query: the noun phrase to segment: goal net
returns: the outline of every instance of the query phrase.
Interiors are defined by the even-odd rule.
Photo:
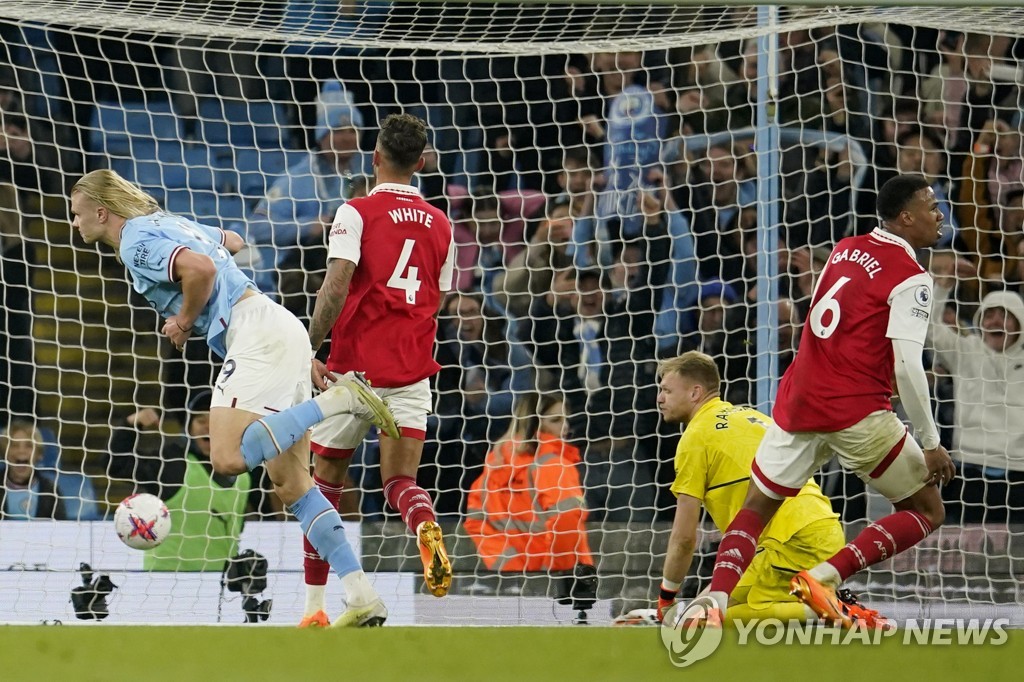
[[[1024,219],[1021,126],[1024,9],[1017,7],[756,7],[675,4],[398,2],[303,0],[180,2],[121,0],[8,0],[0,4],[0,425],[6,428],[0,510],[0,621],[73,620],[69,591],[82,584],[80,563],[111,577],[110,622],[240,622],[244,597],[274,601],[268,622],[291,625],[303,615],[302,536],[260,470],[231,482],[210,481],[203,410],[220,360],[198,339],[179,354],[159,333],[162,322],[135,293],[110,249],[85,246],[68,216],[67,189],[85,171],[109,167],[149,192],[166,210],[243,236],[248,246],[235,258],[259,287],[306,321],[326,267],[325,230],[340,204],[373,188],[371,156],[378,124],[389,112],[412,112],[428,122],[430,145],[418,184],[425,197],[452,217],[458,250],[455,290],[439,314],[438,373],[419,481],[433,495],[455,568],[452,594],[438,601],[423,590],[418,550],[410,533],[384,502],[376,442],[371,438],[353,457],[340,510],[363,563],[398,624],[570,623],[581,617],[571,597],[556,602],[576,564],[593,564],[599,579],[591,623],[654,604],[676,503],[669,490],[680,427],[658,417],[656,363],[691,349],[711,354],[722,375],[722,399],[769,408],[774,385],[794,355],[817,273],[838,239],[874,228],[876,188],[897,173],[924,173],[945,217],[942,240],[922,261],[936,276],[936,298],[926,356],[943,441],[960,465],[958,482],[944,489],[948,523],[918,547],[852,578],[860,599],[894,617],[1020,615],[1024,508],[1024,302]],[[152,492],[171,502],[179,543],[159,557],[129,550],[114,536],[111,511],[132,492]],[[849,538],[890,506],[832,463],[818,477]],[[499,449],[518,406],[567,444],[558,454],[507,464]],[[222,588],[224,558],[248,548],[268,559],[268,585],[257,597]],[[703,517],[684,597],[706,586],[719,533]],[[343,590],[332,577],[327,603],[340,612]]]

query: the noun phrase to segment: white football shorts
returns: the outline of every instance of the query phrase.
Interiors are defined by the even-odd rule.
[[[374,388],[375,393],[388,402],[402,436],[412,438],[425,439],[426,433],[427,417],[433,407],[429,379],[424,379],[416,383],[405,387],[388,388]],[[369,422],[348,413],[327,418],[313,427],[311,448],[314,453],[330,458],[343,458],[351,455],[366,436],[371,426]]]
[[[226,336],[226,357],[213,388],[211,407],[231,407],[263,415],[284,410],[312,397],[311,364],[308,335],[302,323],[286,309],[263,295],[257,295],[238,302],[232,307],[232,314]]]
[[[756,453],[752,469],[752,478],[764,494],[777,499],[795,495],[811,476],[835,454],[841,465],[894,503],[905,499],[924,487],[927,470],[922,449],[893,411],[873,412],[852,426],[837,432],[822,433],[788,433],[774,423],[769,427]]]

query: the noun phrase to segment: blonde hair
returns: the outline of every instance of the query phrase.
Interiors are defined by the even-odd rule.
[[[42,455],[44,447],[44,442],[41,432],[31,422],[20,419],[15,419],[10,422],[7,428],[0,433],[0,459],[6,460],[7,455],[12,441],[15,440],[13,434],[24,434],[29,436],[33,443],[34,454],[33,461],[39,460]],[[23,440],[26,438],[23,437],[16,440]]]
[[[712,357],[698,351],[688,351],[680,356],[662,361],[659,366],[658,373],[660,377],[674,372],[683,377],[690,378],[710,392],[715,393],[720,393],[721,378],[717,365]]]
[[[107,169],[100,169],[89,172],[76,182],[71,191],[72,194],[78,192],[116,215],[129,219],[151,214],[161,209],[158,203],[149,195],[114,171]]]

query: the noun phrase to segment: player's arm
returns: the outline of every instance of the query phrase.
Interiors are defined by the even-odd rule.
[[[238,233],[228,230],[223,230],[223,246],[233,255],[237,254],[240,251],[246,246],[244,239]]]
[[[697,498],[681,493],[677,499],[677,505],[669,540],[663,570],[663,575],[658,604],[659,619],[664,616],[664,611],[674,603],[677,594],[690,569],[697,542],[697,529],[701,504]]]
[[[896,385],[905,411],[914,426],[916,435],[924,449],[929,475],[936,475],[940,482],[948,482],[954,476],[954,467],[945,448],[941,446],[932,411],[927,377],[923,366],[922,355],[931,311],[932,293],[931,279],[926,275],[919,275],[911,278],[896,288],[890,297],[890,316],[887,334],[893,344]]]
[[[178,249],[172,254],[170,268],[172,279],[180,284],[182,295],[182,303],[178,313],[167,318],[162,331],[180,351],[191,336],[195,322],[207,305],[212,294],[217,273],[216,265],[210,257],[183,247]]]
[[[439,290],[441,294],[435,317],[439,316],[444,307],[447,300],[447,294],[451,292],[453,288],[456,254],[456,246],[453,234],[449,245],[448,252],[445,260],[442,266],[439,277]]]
[[[333,259],[328,262],[327,270],[323,284],[317,294],[314,311],[310,321],[309,332],[311,347],[314,351],[318,350],[322,344],[327,334],[338,318],[343,308],[348,295],[351,280],[357,264],[347,259]]]

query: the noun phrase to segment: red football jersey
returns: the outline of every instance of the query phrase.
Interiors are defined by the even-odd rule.
[[[334,372],[361,371],[374,386],[384,388],[407,386],[435,374],[440,367],[434,359],[433,349],[437,328],[436,315],[443,292],[450,290],[453,276],[454,250],[451,224],[445,214],[425,201],[413,186],[386,183],[375,187],[368,197],[354,199],[339,208],[330,232],[328,259],[342,258],[357,263],[343,309],[333,327],[328,368]]]
[[[834,432],[851,426],[873,412],[892,409],[894,355],[891,339],[898,338],[924,342],[930,313],[932,281],[905,240],[884,230],[876,229],[869,234],[843,239],[835,247],[816,284],[808,317],[803,330],[797,356],[782,378],[773,414],[775,421],[787,432]]]

